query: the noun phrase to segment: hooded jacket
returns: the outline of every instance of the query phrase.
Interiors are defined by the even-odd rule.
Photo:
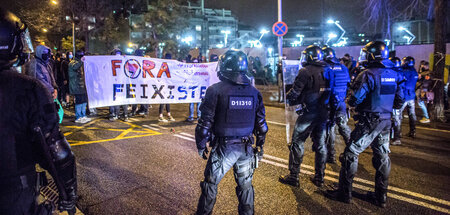
[[[84,70],[83,66],[84,64],[80,59],[76,58],[69,63],[68,75],[69,73],[69,86],[70,94],[74,95],[77,94],[85,94],[86,92],[85,81],[84,74]]]
[[[40,82],[44,85],[50,94],[53,94],[54,90],[58,88],[57,87],[54,76],[53,75],[52,67],[48,59],[45,62],[42,58],[42,55],[45,50],[50,48],[42,45],[38,45],[36,49],[35,58],[30,61],[29,68],[26,72],[27,75],[37,79]]]

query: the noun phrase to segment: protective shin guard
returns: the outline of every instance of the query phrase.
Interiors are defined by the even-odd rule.
[[[342,164],[342,165],[339,177],[339,189],[343,194],[346,198],[347,197],[351,198],[352,194],[352,184],[354,176],[357,171],[358,161],[358,157],[354,154],[350,152],[344,152],[344,153],[340,155],[340,160]]]
[[[390,172],[390,159],[387,154],[383,154],[385,155],[378,155],[373,157],[372,160],[373,165],[376,170],[375,179],[375,193],[376,195],[378,200],[382,200],[383,196],[385,196],[387,192],[388,186],[388,180]]]
[[[207,215],[212,214],[213,208],[216,200],[217,190],[217,185],[203,181],[200,184],[202,192],[198,203],[196,215]]]
[[[239,202],[238,210],[240,215],[253,215],[254,213],[254,189],[250,182],[249,184],[241,187],[239,186],[236,187],[236,192]]]

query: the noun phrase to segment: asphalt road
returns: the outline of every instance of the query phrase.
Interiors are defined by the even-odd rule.
[[[184,122],[188,113],[188,105],[172,105],[172,114],[178,120],[174,122],[162,123],[157,122],[157,105],[151,109],[149,118],[137,117],[127,123],[119,121],[110,122],[105,118],[106,110],[102,109],[98,118],[90,123],[83,125],[74,124],[69,116],[64,120],[62,128],[76,156],[78,169],[79,207],[86,214],[194,214],[200,192],[199,184],[203,177],[203,172],[206,162],[198,156],[193,136],[195,124]],[[450,214],[450,147],[449,143],[450,130],[432,129],[424,126],[418,127],[417,139],[403,138],[402,146],[392,146],[390,155],[392,162],[387,208],[381,209],[364,200],[364,195],[367,190],[373,190],[374,171],[371,160],[372,153],[370,148],[359,156],[358,172],[355,179],[353,204],[346,204],[327,199],[322,193],[337,183],[340,164],[327,165],[326,182],[324,188],[317,188],[310,182],[309,177],[314,171],[314,155],[311,149],[311,140],[307,141],[300,182],[300,188],[291,187],[278,182],[279,175],[288,173],[287,167],[288,151],[286,139],[284,108],[266,107],[269,130],[265,147],[265,158],[255,173],[253,183],[255,190],[255,214]],[[220,183],[214,214],[237,214],[237,203],[234,178],[231,170]],[[343,151],[343,140],[339,136],[336,146],[338,153]],[[404,127],[404,134],[408,130]]]

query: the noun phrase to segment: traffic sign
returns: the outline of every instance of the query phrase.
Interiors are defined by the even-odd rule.
[[[274,34],[279,37],[281,37],[285,35],[288,31],[288,27],[287,24],[281,21],[274,23],[273,27],[272,28],[273,34]]]

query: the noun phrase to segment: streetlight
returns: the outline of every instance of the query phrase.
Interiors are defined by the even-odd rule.
[[[409,35],[411,36],[404,36],[403,39],[404,37],[407,41],[407,44],[410,45],[415,38],[416,38],[414,34],[404,27],[402,26],[401,25],[398,29],[398,30],[403,31],[404,31]]]
[[[189,45],[191,45],[189,44],[193,41],[193,37],[191,36],[187,36],[186,38],[182,38],[181,41]]]
[[[326,44],[328,44],[328,42],[332,39],[337,37],[338,36],[334,33],[329,33],[328,36],[328,41],[327,39]]]
[[[162,58],[163,50],[166,44],[163,42],[161,43],[158,44],[158,45],[160,53],[159,54],[160,58]]]
[[[335,24],[342,32],[342,33],[338,39],[337,42],[338,42],[342,39],[346,32],[339,23],[339,21],[335,20],[337,21],[335,21],[331,19],[330,19],[326,22],[329,24]]]
[[[227,42],[228,36],[231,32],[228,30],[222,30],[221,33],[225,34],[225,39],[224,46],[227,47]]]
[[[130,48],[134,46],[135,45],[131,42],[129,42],[128,44],[128,48],[129,46]]]
[[[54,0],[49,1],[52,3],[50,4],[57,5],[58,5],[58,1]]]
[[[43,28],[42,30],[45,34],[46,32],[47,34],[48,30],[47,28]]]
[[[298,45],[301,46],[303,41],[304,35],[298,34],[297,33],[296,37],[299,37]]]
[[[263,38],[264,34],[266,34],[270,32],[271,31],[265,30],[267,29],[263,29],[260,31],[261,37],[260,35],[259,41]]]

